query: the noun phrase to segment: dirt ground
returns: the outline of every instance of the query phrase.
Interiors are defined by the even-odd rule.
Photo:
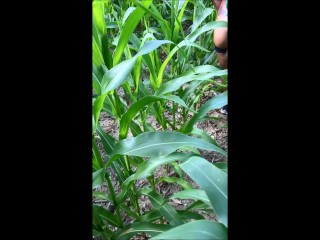
[[[221,114],[219,110],[213,110],[208,113],[209,116],[214,118],[209,120],[205,120],[196,124],[196,127],[202,129],[212,137],[220,146],[223,150],[228,151],[228,140],[227,115]],[[115,120],[105,113],[102,113],[99,120],[102,127],[106,132],[116,139],[118,139],[119,128]],[[161,195],[166,198],[183,189],[180,185],[163,182],[155,185]],[[211,151],[199,150],[203,158],[207,159],[210,162],[215,162],[228,161],[225,157],[218,153]],[[141,196],[139,199],[140,210],[142,214],[153,208],[147,196]],[[186,208],[194,200],[185,200],[175,199],[168,202],[177,209],[182,210]],[[112,168],[110,172],[116,193],[120,192],[121,187]],[[113,207],[110,202],[93,199],[95,203],[103,206],[113,212]],[[160,166],[155,170],[155,177],[168,176],[164,167]],[[149,186],[148,180],[142,179],[137,181],[136,182],[136,187],[138,188]],[[215,220],[215,216],[213,213],[209,213],[202,211],[198,211],[206,219]],[[160,126],[153,117],[149,117],[148,120],[151,124],[151,125],[157,129],[161,128]],[[202,104],[213,96],[212,91],[204,94],[202,100]],[[98,142],[98,145],[102,153],[102,156],[105,162],[107,157],[103,149],[102,144]],[[139,234],[131,239],[149,239],[145,234]],[[194,187],[199,188],[186,174],[185,180]],[[127,216],[124,216],[125,221],[123,222],[126,224],[132,223],[133,219]],[[107,191],[106,186],[103,186],[96,191]],[[170,169],[169,176],[176,176],[174,171]],[[132,135],[129,131],[128,137],[132,137]]]

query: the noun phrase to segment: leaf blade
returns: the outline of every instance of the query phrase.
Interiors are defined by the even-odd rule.
[[[190,158],[185,162],[179,165],[185,173],[186,172],[206,193],[210,201],[212,206],[218,217],[218,221],[222,223],[226,226],[228,226],[228,204],[227,173],[210,163],[206,160],[200,157],[195,156]]]

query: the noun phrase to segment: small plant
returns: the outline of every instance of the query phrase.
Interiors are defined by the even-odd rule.
[[[92,144],[93,196],[96,201],[93,205],[93,236],[105,239],[129,239],[138,234],[144,234],[144,238],[159,239],[227,239],[227,163],[211,163],[202,157],[198,149],[214,151],[227,158],[227,153],[205,132],[195,127],[196,123],[204,119],[209,111],[220,108],[227,104],[227,92],[222,90],[227,88],[227,70],[221,70],[215,66],[215,58],[212,47],[212,32],[215,28],[226,25],[226,22],[215,21],[215,11],[210,5],[210,1],[204,2],[187,0],[183,1],[137,0],[102,1],[94,0],[92,4],[93,15],[92,26],[92,80],[93,84],[92,121]],[[114,137],[104,131],[99,122],[102,112],[116,120],[119,131],[118,136]],[[170,196],[163,195],[156,187],[162,182],[178,184],[183,189]],[[169,202],[174,199],[188,199],[194,201],[183,210],[174,208]],[[141,211],[139,200],[143,197],[148,198],[153,208],[147,211]],[[207,90],[214,91],[216,95],[203,104],[199,101]],[[205,220],[199,211],[215,213],[216,221]],[[156,177],[155,170],[163,165],[166,170],[166,176]],[[195,188],[186,180],[186,175],[200,187]],[[156,128],[147,120],[152,117],[159,127]],[[142,179],[146,183],[143,187],[136,184]],[[97,202],[104,202],[108,204],[107,208]],[[124,94],[119,94],[120,89]]]

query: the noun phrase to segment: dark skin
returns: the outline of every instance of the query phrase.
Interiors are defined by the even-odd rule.
[[[228,34],[228,28],[224,27],[225,28],[218,28],[214,30],[213,37],[213,41],[216,47],[223,49],[227,49],[228,47],[228,40],[227,42]],[[226,16],[228,9],[227,11],[226,4],[226,0],[213,0],[213,5],[214,5],[218,12],[217,21],[228,21],[228,17]],[[228,51],[224,52],[226,53],[217,53],[218,59],[219,64],[222,69],[227,69],[228,67]]]

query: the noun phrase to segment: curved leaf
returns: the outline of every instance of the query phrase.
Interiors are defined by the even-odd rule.
[[[94,137],[92,137],[92,151],[93,165],[97,170],[101,168],[103,168],[103,161],[98,147],[96,141]]]
[[[156,101],[163,100],[170,100],[175,102],[185,107],[187,107],[185,103],[179,97],[175,96],[146,96],[141,99],[130,106],[130,108],[123,115],[120,122],[120,126],[119,139],[121,140],[125,138],[126,138],[130,124],[135,116],[141,109],[147,105]]]
[[[109,160],[108,163],[109,164],[120,155],[127,155],[145,157],[157,157],[166,155],[173,152],[182,147],[186,146],[190,146],[206,150],[216,151],[220,153],[225,156],[228,154],[225,151],[218,147],[201,139],[195,138],[176,132],[162,131],[164,132],[149,132],[141,134],[136,137],[131,138],[122,140],[116,144]]]
[[[125,48],[126,47],[131,34],[134,30],[143,16],[145,12],[146,11],[139,6],[130,14],[130,15],[125,23],[121,33],[120,38],[117,45],[113,59],[113,65],[117,65],[120,62],[122,54]],[[152,2],[152,0],[142,0],[141,4],[145,6],[144,7],[148,8]]]
[[[201,118],[203,117],[211,110],[217,109],[227,105],[228,101],[228,93],[227,91],[223,93],[216,96],[209,100],[202,106],[200,108],[196,114],[188,121],[186,125],[179,130],[180,131],[183,133],[187,134],[191,132],[195,123]]]
[[[104,65],[104,61],[103,56],[101,52],[99,46],[99,42],[98,44],[92,35],[92,62],[96,65],[94,66],[100,67],[103,63]]]
[[[160,233],[162,233],[172,228],[172,226],[165,224],[157,224],[145,222],[144,223],[136,222],[137,223],[130,224],[128,225],[124,228],[118,231],[113,235],[111,236],[111,240],[127,240],[139,233],[145,233],[154,236]]]
[[[185,162],[179,165],[183,171],[187,173],[206,193],[213,207],[214,211],[218,217],[218,221],[222,223],[226,226],[228,226],[228,204],[227,173],[210,163],[206,160],[200,157],[194,156],[189,159]]]
[[[190,33],[186,38],[186,39],[191,41],[195,41],[198,36],[207,31],[213,30],[217,28],[227,27],[227,22],[225,21],[213,21],[208,23],[202,27],[198,29],[193,32]]]
[[[102,220],[105,220],[110,224],[116,227],[119,227],[119,224],[117,219],[112,213],[108,211],[104,208],[100,206],[96,205],[93,205],[93,212],[99,215]]]
[[[101,35],[104,35],[106,32],[106,25],[104,17],[104,2],[102,1],[93,1],[92,4],[92,13],[94,22],[97,29]]]
[[[146,213],[142,216],[135,220],[135,222],[153,222],[157,220],[162,217],[162,215],[160,211],[156,210],[152,210]]]
[[[101,91],[102,95],[99,96],[94,103],[93,109],[94,113],[94,120],[95,125],[93,127],[93,134],[95,131],[95,126],[97,125],[99,116],[105,99],[107,96],[108,92],[113,90],[117,88],[123,84],[123,83],[128,77],[131,72],[138,57],[142,55],[146,54],[154,50],[163,44],[170,42],[166,40],[153,40],[144,44],[144,45],[135,56],[122,62],[111,69],[105,73],[101,82]]]
[[[132,12],[137,8],[135,7],[129,7],[126,11],[123,17],[122,21],[123,25],[127,19]]]
[[[199,129],[195,127],[194,126],[191,132],[191,135],[198,137],[201,139],[202,139],[215,145],[219,147],[218,143],[206,132],[201,129]]]
[[[104,180],[105,170],[106,169],[102,168],[96,171],[92,174],[92,189],[96,188],[100,186],[104,183],[105,179]]]
[[[202,215],[191,211],[179,210],[177,210],[178,214],[180,215],[182,219],[189,221],[191,220],[189,219],[202,220],[200,219],[205,219]]]
[[[173,239],[188,239],[193,240],[197,239],[220,240],[227,240],[228,238],[227,233],[227,229],[223,225],[213,221],[205,220],[197,220],[171,229],[152,238],[149,240],[162,239],[167,239],[165,240]]]
[[[153,174],[155,169],[159,166],[163,164],[167,164],[174,161],[184,161],[188,159],[188,158],[192,156],[192,154],[184,153],[173,153],[166,156],[154,158],[150,158],[149,160],[145,161],[139,165],[137,169],[135,174],[132,175],[125,180],[121,186],[122,191],[120,193],[117,197],[117,202],[122,202],[124,199],[126,193],[131,185],[133,181],[149,177]],[[109,164],[108,162],[107,165]]]
[[[201,10],[199,14],[197,14],[197,16],[195,20],[194,20],[191,28],[191,32],[193,32],[199,27],[203,20],[213,12],[213,8],[204,8],[206,9]]]
[[[183,199],[201,200],[201,201],[205,203],[210,207],[212,208],[212,206],[207,195],[205,191],[201,189],[192,189],[188,190],[184,190],[176,193],[171,196],[170,199],[178,198]]]
[[[180,216],[173,207],[168,203],[166,203],[166,201],[163,197],[151,190],[146,188],[144,188],[140,190],[141,194],[148,196],[149,199],[152,204],[156,210],[159,210],[162,215],[166,218],[171,225],[176,226],[180,225],[184,223],[181,217]]]
[[[214,77],[222,76],[227,75],[227,70],[221,70],[217,69],[213,71],[197,71],[197,67],[193,69],[196,71],[188,74],[175,79],[173,79],[163,84],[155,93],[156,95],[160,95],[175,91],[177,90],[184,84],[191,81],[203,81],[212,79]]]
[[[100,125],[99,123],[96,130],[100,137],[102,143],[107,154],[109,155],[112,151],[114,148],[115,143],[116,145],[116,140],[112,137],[106,132],[104,131]]]
[[[213,164],[215,165],[215,166],[222,170],[226,172],[228,172],[228,162],[217,162]]]
[[[165,182],[170,183],[174,183],[178,184],[185,189],[192,189],[192,186],[185,180],[180,178],[174,177],[161,177],[157,179],[157,183],[160,182],[164,181]]]
[[[161,86],[164,72],[166,66],[175,53],[180,49],[185,46],[193,46],[198,48],[204,51],[209,52],[208,50],[200,46],[200,45],[188,40],[182,40],[178,45],[174,47],[168,55],[167,57],[161,66],[159,70],[158,76],[156,80],[156,85],[158,89]]]

